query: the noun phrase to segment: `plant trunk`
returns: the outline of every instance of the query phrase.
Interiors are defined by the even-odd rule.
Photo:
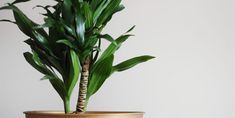
[[[83,112],[85,112],[86,104],[87,89],[88,83],[89,72],[90,60],[88,57],[82,65],[82,71],[80,81],[79,92],[77,104],[76,111],[76,113]]]

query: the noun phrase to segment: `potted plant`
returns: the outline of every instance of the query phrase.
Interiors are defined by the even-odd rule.
[[[16,24],[23,33],[29,37],[25,42],[31,47],[32,51],[24,53],[24,56],[28,63],[44,75],[43,80],[48,80],[60,96],[64,104],[64,113],[35,111],[25,112],[27,118],[73,118],[77,117],[82,118],[108,118],[112,117],[133,118],[141,118],[144,114],[141,112],[87,112],[86,107],[91,96],[95,94],[106,80],[112,74],[116,72],[120,72],[128,69],[140,63],[150,60],[154,57],[148,55],[136,57],[113,66],[114,54],[127,39],[132,35],[128,33],[134,28],[134,26],[122,35],[115,39],[108,34],[103,34],[102,30],[111,19],[114,14],[124,9],[124,7],[121,3],[121,0],[54,0],[57,4],[44,6],[39,5],[35,6],[45,9],[45,14],[43,14],[45,23],[43,24],[38,24],[34,22],[23,13],[15,4],[31,1],[29,0],[16,0],[0,8],[0,10],[12,10],[15,21],[12,21],[7,19],[3,19],[0,21],[10,22]],[[80,79],[78,98],[77,105],[75,112],[70,110],[70,98],[73,90],[78,81]],[[109,46],[103,51],[101,51],[101,44],[104,39],[110,42]]]

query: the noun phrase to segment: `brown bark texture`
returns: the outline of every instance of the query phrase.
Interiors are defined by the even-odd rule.
[[[88,80],[89,74],[90,60],[88,57],[82,65],[82,71],[80,81],[79,91],[77,105],[76,109],[76,113],[83,112],[85,112],[86,102],[87,90]]]

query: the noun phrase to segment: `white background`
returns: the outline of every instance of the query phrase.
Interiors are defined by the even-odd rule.
[[[136,36],[129,39],[123,46],[116,55],[116,63],[131,57],[146,54],[155,55],[156,59],[140,65],[132,69],[122,73],[116,73],[107,81],[99,92],[91,99],[88,110],[97,110],[146,111],[145,118],[235,118],[235,0],[122,0],[126,8],[123,12],[117,14],[108,25],[104,32],[109,33],[116,37],[133,25],[137,26],[133,32]],[[23,118],[22,112],[28,110],[63,110],[62,102],[57,94],[50,85],[48,81],[40,81],[42,75],[31,67],[23,58],[22,53],[30,50],[28,46],[21,41],[28,38],[21,33],[15,25],[6,23],[0,23],[0,118]],[[19,5],[33,20],[42,23],[42,18],[38,13],[40,9],[31,9],[36,4],[44,4],[51,3],[52,0],[33,0],[32,2]],[[13,19],[10,11],[0,11],[0,19],[7,18]],[[75,89],[71,105],[74,110],[77,92]],[[1,0],[0,5],[2,6],[8,0]]]

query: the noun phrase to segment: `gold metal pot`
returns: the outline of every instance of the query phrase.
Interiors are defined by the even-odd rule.
[[[47,111],[26,111],[28,112],[24,112],[24,113],[26,117],[27,118],[143,118],[143,116],[144,112],[88,112],[76,114],[64,114],[63,112]]]

